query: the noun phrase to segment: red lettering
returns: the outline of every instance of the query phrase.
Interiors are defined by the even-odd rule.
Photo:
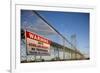
[[[25,32],[26,34],[26,38],[28,38],[39,41],[49,44],[51,43],[51,41],[43,37],[31,32],[27,31]]]

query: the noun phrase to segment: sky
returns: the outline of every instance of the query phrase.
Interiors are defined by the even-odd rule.
[[[78,49],[88,55],[89,55],[89,13],[84,13],[80,12],[82,13],[76,12],[60,12],[56,11],[58,12],[52,11],[36,11],[49,23],[58,31],[65,37],[70,41],[71,41],[71,35],[75,34],[76,36],[76,38],[77,42],[76,40],[77,47]],[[33,28],[37,30],[38,32],[40,28],[41,30],[45,29],[46,33],[48,30],[48,33],[53,33],[51,29],[45,28],[46,25],[43,21],[42,21],[37,17],[35,15],[32,11],[26,10],[21,10],[21,25],[23,26],[24,24],[24,27],[26,23],[28,27],[30,25],[34,25]],[[56,42],[61,42],[56,40],[58,40],[60,40],[56,37],[52,37],[55,39],[52,39],[58,41]],[[45,26],[43,26],[44,24],[45,24]],[[35,28],[38,27],[38,29]]]

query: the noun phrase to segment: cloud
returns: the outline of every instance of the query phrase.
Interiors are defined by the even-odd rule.
[[[27,22],[24,22],[24,28],[27,28],[32,31],[45,35],[56,35],[57,33],[46,23],[42,20],[38,18],[37,20],[36,18],[36,22],[32,24],[27,24]]]

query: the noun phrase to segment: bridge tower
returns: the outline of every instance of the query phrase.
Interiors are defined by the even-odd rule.
[[[75,53],[71,53],[71,58],[73,59],[77,59],[77,43],[76,34],[72,34],[74,35],[71,35],[71,41],[72,45],[71,48],[74,49]]]

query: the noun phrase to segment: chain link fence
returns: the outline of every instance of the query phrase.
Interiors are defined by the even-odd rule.
[[[21,62],[26,62],[24,63],[29,62],[38,62],[49,61],[53,61],[68,60],[75,59],[75,52],[73,48],[72,50],[72,47],[73,45],[60,33],[49,23],[42,17],[41,16],[38,12],[30,10],[21,10],[21,45],[20,52],[21,50],[20,54],[21,58],[20,56]],[[52,41],[52,44],[50,46],[49,55],[28,55],[27,53],[27,49],[29,48],[26,48],[26,44],[27,44],[25,37],[25,31],[26,29],[31,32],[37,33],[38,34],[46,38],[47,38]],[[79,57],[83,57],[84,56],[80,55],[80,53],[77,53],[81,56]]]

